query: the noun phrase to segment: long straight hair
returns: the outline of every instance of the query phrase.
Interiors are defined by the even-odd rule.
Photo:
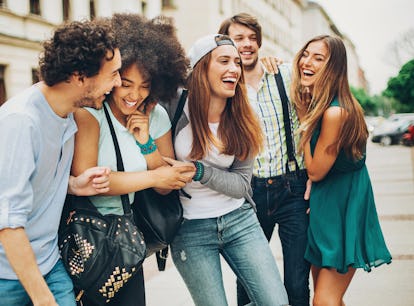
[[[208,124],[208,114],[210,103],[210,93],[211,89],[207,77],[207,73],[211,57],[211,51],[198,62],[189,76],[187,85],[189,92],[188,96],[189,114],[193,137],[192,148],[189,158],[194,159],[201,159],[206,156],[212,145],[217,146],[222,154],[233,155],[240,160],[251,158],[258,154],[263,142],[263,138],[261,128],[257,118],[249,103],[245,89],[243,71],[238,83],[237,83],[234,96],[227,99],[225,108],[221,116],[218,131],[218,140],[212,133]]]
[[[292,76],[291,95],[298,113],[305,114],[301,122],[301,130],[302,134],[300,146],[303,150],[304,145],[309,141],[316,127],[333,100],[337,98],[341,107],[345,110],[346,114],[345,119],[342,123],[339,136],[336,142],[327,148],[330,152],[339,152],[342,148],[347,156],[357,160],[361,158],[365,152],[366,143],[368,136],[368,132],[364,118],[363,111],[360,105],[350,91],[347,73],[347,59],[345,46],[340,38],[327,35],[323,35],[315,37],[306,43],[302,49],[297,53],[294,59]],[[306,99],[306,95],[301,84],[301,78],[299,62],[309,44],[318,41],[322,41],[326,46],[328,50],[328,57],[325,64],[318,73],[309,99]]]

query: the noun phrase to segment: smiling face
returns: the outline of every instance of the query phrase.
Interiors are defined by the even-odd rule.
[[[250,70],[254,68],[258,62],[258,53],[259,47],[256,33],[251,29],[246,26],[236,23],[234,23],[229,26],[228,32],[229,36],[235,41],[243,63],[243,68],[246,70]]]
[[[328,49],[324,41],[320,40],[309,43],[309,44],[303,52],[299,61],[299,68],[301,80],[301,85],[312,89],[315,82],[318,76],[318,73],[326,63],[329,57]]]
[[[230,45],[223,45],[218,47],[211,52],[211,57],[208,69],[207,76],[211,91],[211,97],[226,99],[234,96],[237,83],[239,81],[241,74],[241,60],[239,54],[234,46]]]
[[[103,63],[97,75],[90,77],[84,77],[83,81],[85,85],[83,94],[81,98],[76,102],[76,107],[90,107],[98,109],[102,108],[102,104],[105,98],[105,95],[110,93],[112,89],[120,86],[121,82],[119,72],[120,67],[121,69],[121,57],[119,49],[114,49],[113,57],[109,60],[103,58]],[[108,51],[107,56],[109,59],[112,55],[112,53]]]
[[[114,89],[112,95],[111,104],[111,108],[115,116],[119,119],[118,116],[124,118],[133,113],[138,109],[142,109],[140,107],[145,99],[147,98],[150,92],[150,80],[144,76],[138,68],[137,65],[133,64],[121,73],[121,86]]]

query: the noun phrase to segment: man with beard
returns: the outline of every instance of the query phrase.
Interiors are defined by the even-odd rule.
[[[121,65],[121,57],[109,23],[103,20],[73,22],[57,28],[50,40],[44,42],[39,64],[42,81],[34,85],[7,101],[0,109],[0,137],[2,144],[0,148],[0,293],[2,305],[46,305],[75,306],[75,302],[72,283],[61,262],[57,244],[60,217],[67,192],[78,195],[91,195],[109,191],[109,169],[105,167],[96,167],[88,169],[77,177],[70,176],[70,171],[74,147],[74,136],[77,130],[72,112],[83,106],[101,108],[106,93],[110,92],[114,86],[120,86],[121,82],[119,72]]]
[[[263,129],[265,142],[263,149],[258,155],[254,163],[252,184],[253,190],[253,199],[257,206],[257,216],[266,236],[269,241],[277,222],[283,252],[284,266],[284,282],[288,295],[290,304],[294,306],[309,306],[309,275],[310,265],[303,259],[307,241],[307,229],[309,222],[307,211],[309,204],[304,195],[306,189],[307,175],[304,166],[303,155],[296,149],[299,142],[299,136],[296,132],[299,126],[298,118],[293,105],[288,101],[288,120],[290,127],[292,154],[298,163],[287,166],[288,156],[288,143],[285,139],[290,130],[285,128],[282,102],[274,74],[268,72],[258,60],[262,39],[261,27],[255,17],[245,13],[240,13],[222,22],[218,33],[229,35],[235,42],[241,56],[245,79],[250,103],[257,113]],[[279,66],[279,73],[282,77],[285,90],[289,94],[290,80],[290,66],[284,64]],[[248,304],[249,299],[241,283],[238,281],[238,305]],[[260,253],[256,259],[260,261]]]

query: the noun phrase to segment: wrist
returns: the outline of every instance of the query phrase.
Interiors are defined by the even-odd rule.
[[[139,147],[141,152],[143,155],[147,155],[152,153],[156,151],[157,149],[157,147],[154,141],[150,135],[148,139],[148,141],[144,144],[139,143],[141,142],[136,141],[137,146]]]
[[[75,182],[76,178],[74,176],[70,175],[68,185],[68,189],[67,193],[70,194],[75,195],[76,193],[76,184]]]
[[[204,174],[204,166],[201,162],[197,161],[193,161],[194,166],[196,167],[196,171],[193,177],[193,181],[199,181],[203,178]]]

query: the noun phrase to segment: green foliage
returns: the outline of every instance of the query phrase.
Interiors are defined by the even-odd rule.
[[[365,115],[377,115],[378,111],[378,107],[371,96],[369,96],[363,88],[355,88],[351,86],[351,91],[355,98],[357,99],[361,106],[364,110]]]
[[[388,82],[387,87],[383,92],[383,95],[393,99],[392,104],[393,108],[398,112],[414,112],[414,58],[403,65],[397,76],[390,78]]]

